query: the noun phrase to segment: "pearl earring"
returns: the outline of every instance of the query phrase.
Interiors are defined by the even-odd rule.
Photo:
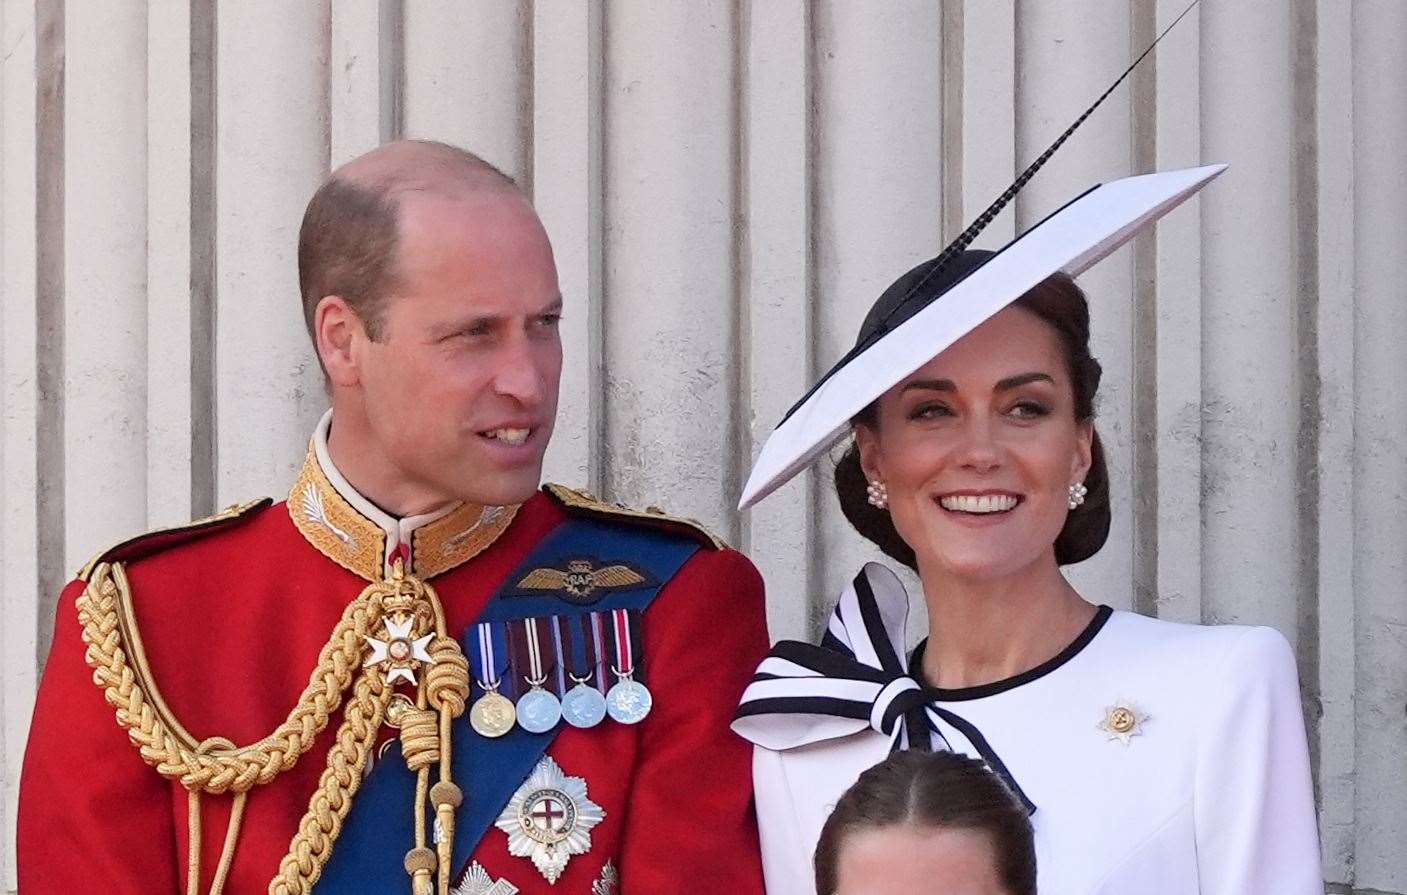
[[[1075,510],[1084,504],[1088,490],[1083,483],[1077,482],[1069,486],[1068,493],[1068,509]]]
[[[882,510],[887,508],[888,499],[887,486],[881,481],[873,480],[868,483],[867,488],[868,502],[873,506]]]

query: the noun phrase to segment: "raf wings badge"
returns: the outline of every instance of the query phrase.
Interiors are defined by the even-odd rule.
[[[567,601],[578,604],[589,604],[598,601],[609,591],[632,588],[650,583],[647,574],[625,563],[600,564],[591,558],[574,558],[566,562],[566,568],[538,568],[531,571],[516,584],[519,591],[554,591]]]
[[[567,776],[550,756],[544,756],[535,769],[510,800],[494,824],[507,834],[510,855],[528,857],[549,883],[555,883],[564,871],[571,857],[587,853],[592,845],[590,831],[604,819],[605,811],[588,798],[584,778]]]
[[[1108,741],[1118,740],[1125,746],[1129,745],[1131,737],[1143,735],[1143,724],[1151,720],[1151,716],[1141,712],[1131,703],[1120,698],[1111,706],[1105,707],[1105,717],[1096,727],[1106,733]]]

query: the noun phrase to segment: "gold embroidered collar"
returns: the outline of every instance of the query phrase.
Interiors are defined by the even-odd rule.
[[[368,581],[378,581],[390,575],[391,562],[403,544],[409,552],[408,570],[422,580],[444,573],[473,558],[497,540],[514,518],[518,506],[499,507],[460,503],[433,513],[397,519],[381,511],[354,490],[337,471],[326,450],[326,438],[330,425],[330,410],[318,425],[302,469],[289,494],[288,509],[294,524],[311,544],[330,559]]]

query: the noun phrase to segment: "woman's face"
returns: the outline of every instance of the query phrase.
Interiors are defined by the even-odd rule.
[[[875,427],[857,426],[856,437],[866,478],[885,482],[894,527],[915,552],[922,572],[933,570],[968,579],[992,579],[1013,575],[1053,556],[1053,545],[1068,516],[1069,485],[1083,481],[1091,463],[1092,424],[1075,420],[1073,388],[1057,332],[1035,314],[1012,305],[986,321],[879,399]]]
[[[946,828],[898,826],[851,833],[844,841],[838,858],[836,895],[909,895],[913,893],[942,893],[946,895],[1010,895],[999,878],[996,853],[989,835],[981,831]]]

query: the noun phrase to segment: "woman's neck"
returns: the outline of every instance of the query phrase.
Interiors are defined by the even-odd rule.
[[[946,689],[970,687],[1002,680],[1029,670],[1058,655],[1092,620],[1097,610],[1068,584],[1051,556],[1014,575],[988,580],[966,579],[920,561],[920,572],[929,618],[929,638],[923,657],[923,675],[930,685]]]

